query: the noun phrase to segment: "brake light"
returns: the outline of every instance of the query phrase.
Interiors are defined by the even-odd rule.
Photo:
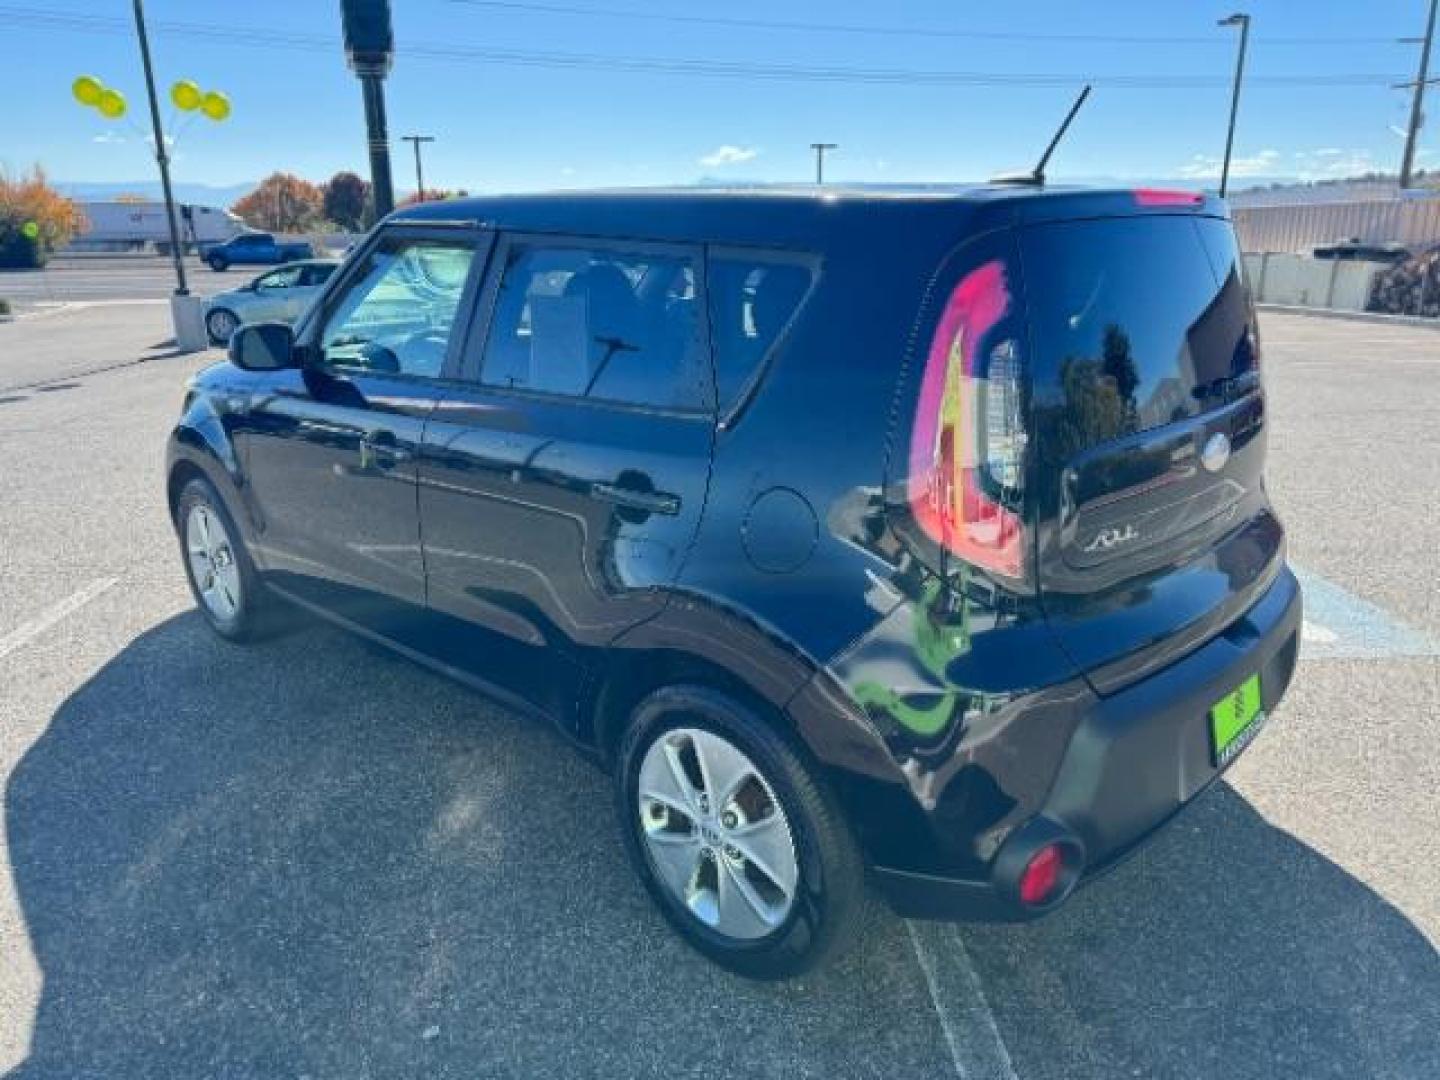
[[[1170,206],[1200,206],[1204,200],[1203,195],[1194,192],[1145,188],[1135,189],[1132,193],[1137,205],[1149,207]]]
[[[1040,849],[1031,859],[1022,873],[1019,884],[1019,898],[1025,906],[1040,906],[1054,898],[1061,883],[1061,872],[1064,866],[1064,856],[1060,844],[1051,844]]]
[[[1021,486],[1026,436],[1023,423],[1021,358],[1014,340],[995,343],[987,357],[980,352],[987,336],[1011,309],[1004,262],[992,259],[966,274],[949,296],[927,355],[911,442],[907,495],[912,515],[922,531],[950,553],[994,573],[1016,579],[1024,578],[1024,527],[1018,514],[1012,508]]]

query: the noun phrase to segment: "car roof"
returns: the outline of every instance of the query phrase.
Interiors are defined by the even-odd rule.
[[[874,230],[940,228],[953,238],[958,229],[988,227],[1019,218],[1048,218],[1085,213],[1134,212],[1137,193],[1123,189],[1091,189],[1001,182],[982,184],[867,184],[706,186],[593,190],[457,198],[408,206],[390,215],[389,222],[478,222],[498,229],[695,242],[826,247],[867,239]],[[1194,211],[1223,214],[1223,204],[1196,194]]]

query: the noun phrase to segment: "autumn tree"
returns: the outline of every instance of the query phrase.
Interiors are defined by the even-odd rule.
[[[235,203],[231,209],[253,227],[273,232],[304,232],[321,224],[324,207],[324,195],[320,187],[290,173],[276,172],[265,178],[256,189]]]
[[[422,198],[419,192],[412,193],[401,200],[398,205],[402,207],[412,206],[424,202],[446,201],[451,199],[467,197],[469,193],[466,189],[451,190],[447,189],[426,188]]]
[[[77,204],[50,186],[43,170],[37,165],[28,173],[13,177],[0,170],[0,265],[25,266],[43,265],[49,253],[66,244],[86,226],[84,216]]]
[[[364,226],[371,186],[353,171],[341,171],[334,174],[324,189],[323,210],[325,219],[349,231],[360,231]]]

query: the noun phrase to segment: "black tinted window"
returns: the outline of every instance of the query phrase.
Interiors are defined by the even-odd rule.
[[[1233,384],[1230,380],[1254,367],[1246,298],[1223,234],[1202,239],[1202,230],[1228,227],[1175,215],[1058,223],[1027,229],[1022,239],[1027,305],[1033,330],[1035,399],[1043,414],[1053,409],[1065,422],[1064,451],[1074,452],[1111,438],[1181,420],[1223,403]]]
[[[618,249],[519,244],[511,245],[497,296],[481,369],[482,381],[497,386],[634,404],[687,409],[709,407],[711,374],[701,338],[694,261],[684,254],[631,254]]]
[[[812,276],[810,268],[796,264],[725,256],[709,259],[707,285],[710,299],[718,397],[722,410],[732,403],[796,313],[809,288]]]

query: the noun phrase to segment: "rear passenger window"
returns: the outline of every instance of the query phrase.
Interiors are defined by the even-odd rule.
[[[722,412],[733,403],[796,314],[809,289],[813,275],[810,267],[792,262],[771,261],[726,255],[709,258],[707,286],[710,300],[718,398]]]
[[[511,244],[497,295],[481,368],[481,381],[489,385],[613,402],[676,409],[709,409],[712,398],[712,376],[701,336],[694,260],[684,253],[630,253],[618,248],[521,244]]]

